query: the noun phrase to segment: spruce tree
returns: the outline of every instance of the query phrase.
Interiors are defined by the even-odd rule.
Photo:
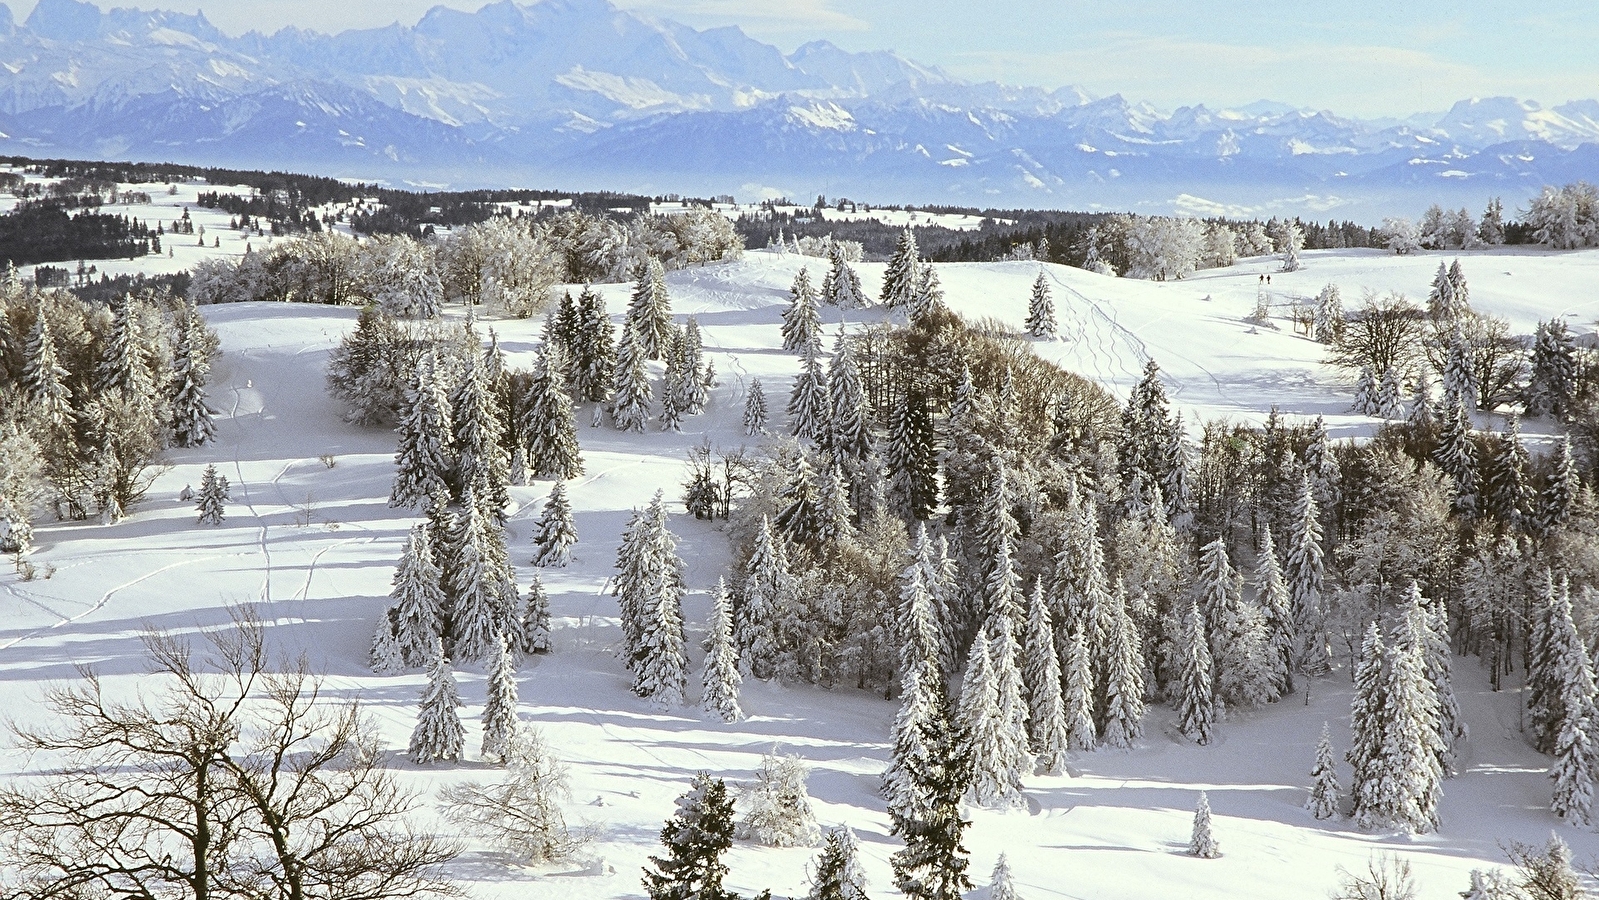
[[[841,242],[833,241],[830,250],[830,270],[824,281],[821,297],[822,301],[840,309],[854,309],[863,307],[868,304],[858,275],[845,258]]]
[[[611,394],[609,410],[614,427],[623,431],[642,432],[649,416],[652,394],[645,362],[645,353],[631,325],[627,325],[617,349],[611,380]]]
[[[938,450],[932,414],[925,396],[908,390],[899,396],[890,412],[888,439],[885,451],[885,461],[889,475],[889,499],[894,512],[908,520],[925,520],[931,516],[938,502]]]
[[[585,288],[578,300],[577,322],[571,365],[571,386],[577,399],[602,404],[609,398],[613,373],[616,368],[616,350],[612,324],[609,318],[603,297],[591,288]]]
[[[1294,627],[1293,601],[1276,554],[1271,529],[1268,525],[1264,530],[1261,547],[1254,576],[1254,586],[1256,601],[1264,616],[1268,638],[1266,643],[1267,661],[1271,675],[1273,698],[1279,698],[1293,692],[1292,672],[1296,651]]]
[[[206,402],[206,384],[209,378],[210,366],[203,347],[197,346],[196,332],[204,328],[203,323],[191,308],[186,307],[177,316],[177,340],[172,351],[173,369],[171,385],[173,444],[180,447],[196,447],[212,441],[215,432],[214,414]]]
[[[961,800],[967,789],[969,763],[948,721],[936,708],[928,717],[924,738],[929,749],[928,760],[907,773],[919,794],[926,798],[926,807],[913,817],[893,816],[892,831],[901,836],[906,845],[891,858],[896,888],[912,900],[960,900],[964,891],[973,887],[966,872],[970,862],[963,841],[965,829],[970,823],[961,817]]]
[[[804,360],[804,368],[794,382],[787,409],[790,432],[797,437],[822,442],[831,431],[831,416],[827,382],[815,354],[807,354]]]
[[[1564,319],[1555,318],[1538,324],[1531,353],[1529,382],[1523,392],[1523,400],[1528,416],[1538,417],[1551,415],[1564,420],[1568,415],[1577,384],[1576,347]]]
[[[932,542],[924,525],[919,527],[912,551],[912,561],[899,575],[900,601],[896,614],[896,635],[899,651],[899,672],[904,673],[924,662],[941,672],[942,629],[933,590],[937,574]]]
[[[199,524],[216,526],[221,524],[225,516],[225,502],[230,500],[230,486],[227,478],[217,473],[215,464],[208,464],[202,475],[202,480],[196,503]]]
[[[1569,519],[1581,486],[1573,454],[1569,435],[1562,435],[1557,446],[1550,472],[1546,479],[1544,487],[1537,497],[1535,520],[1535,525],[1540,535],[1547,535],[1564,526]]]
[[[1041,269],[1033,285],[1025,325],[1026,331],[1035,338],[1052,339],[1056,337],[1057,329],[1054,306],[1045,272]]]
[[[1430,286],[1428,300],[1428,313],[1436,321],[1448,321],[1454,318],[1456,311],[1453,284],[1449,278],[1447,268],[1441,260]]]
[[[723,579],[719,579],[713,601],[712,617],[708,630],[708,645],[702,676],[702,708],[704,712],[718,716],[725,722],[735,722],[743,717],[738,697],[742,679],[738,671],[738,656],[732,633],[732,596]]]
[[[1015,890],[1011,871],[1006,854],[1001,853],[998,858],[990,880],[989,900],[1018,900]]]
[[[665,823],[660,838],[665,854],[650,857],[651,866],[645,868],[643,882],[650,900],[738,900],[737,895],[722,888],[728,870],[721,857],[732,845],[734,828],[732,799],[723,781],[702,772],[696,776],[689,790],[676,800],[676,814]]]
[[[1519,533],[1527,531],[1528,520],[1533,508],[1532,494],[1527,482],[1527,472],[1530,462],[1521,438],[1518,418],[1513,413],[1507,416],[1505,428],[1496,441],[1493,454],[1488,461],[1487,473],[1484,479],[1485,496],[1484,511],[1513,531]]]
[[[521,429],[526,444],[528,473],[532,478],[564,480],[576,477],[584,471],[577,438],[574,409],[562,372],[559,348],[544,347],[536,359],[524,407]]]
[[[1352,408],[1357,414],[1368,416],[1378,415],[1377,393],[1378,389],[1376,379],[1371,366],[1362,366],[1356,383]]]
[[[1460,312],[1469,312],[1470,302],[1469,286],[1458,257],[1451,262],[1447,274],[1447,279],[1450,285],[1455,311]]]
[[[1471,439],[1471,424],[1460,398],[1454,394],[1446,394],[1444,407],[1441,413],[1437,447],[1433,453],[1432,459],[1444,473],[1452,478],[1454,487],[1452,511],[1467,519],[1475,517],[1479,507],[1478,496],[1476,449]]]
[[[1445,343],[1446,357],[1445,365],[1441,374],[1446,402],[1452,397],[1467,414],[1477,409],[1479,387],[1476,376],[1474,349],[1457,320]]]
[[[132,317],[133,297],[124,293],[116,293],[108,302],[112,315],[111,325],[104,338],[96,365],[92,385],[97,395],[135,393],[140,386],[141,366],[137,354],[140,339],[136,320]]]
[[[1595,718],[1595,676],[1591,661],[1574,623],[1568,582],[1563,577],[1557,585],[1546,569],[1537,583],[1535,617],[1528,677],[1528,718],[1535,748],[1544,753],[1557,752],[1562,729],[1574,715],[1587,715],[1592,723]]]
[[[1375,398],[1375,414],[1383,419],[1396,420],[1402,418],[1404,414],[1399,376],[1393,366],[1385,368],[1379,380]]]
[[[825,842],[812,871],[810,889],[803,900],[867,900],[865,889],[867,882],[858,858],[858,839],[850,827],[845,825],[828,831]]]
[[[1016,807],[1022,803],[1020,773],[1012,764],[1015,754],[1012,745],[1020,743],[1017,736],[1008,732],[1001,706],[1000,685],[986,633],[980,632],[974,640],[963,679],[956,722],[964,743],[964,752],[971,768],[967,794],[969,801],[980,806],[998,808]]]
[[[680,598],[683,591],[683,563],[676,553],[676,543],[667,526],[667,516],[663,492],[658,489],[646,510],[636,513],[624,532],[618,552],[616,585],[624,637],[623,655],[631,669],[637,663],[644,624],[659,607],[662,596],[669,594]]]
[[[539,575],[536,570],[532,575],[525,600],[522,606],[518,632],[521,652],[528,654],[547,653],[551,648],[550,602]]]
[[[1211,812],[1206,792],[1201,791],[1193,821],[1192,833],[1188,849],[1189,855],[1201,858],[1210,859],[1220,857],[1219,846],[1213,834]]]
[[[1410,425],[1418,428],[1431,429],[1437,421],[1433,403],[1433,385],[1431,369],[1424,363],[1416,374],[1406,422]]]
[[[663,358],[670,346],[673,327],[664,268],[659,260],[652,255],[641,269],[626,313],[625,332],[631,334],[642,359],[657,360]]]
[[[921,263],[917,289],[908,314],[913,321],[926,316],[943,303],[944,295],[934,264],[930,262]]]
[[[1070,740],[1066,723],[1066,710],[1061,688],[1062,674],[1050,614],[1040,578],[1030,596],[1025,639],[1023,645],[1023,678],[1029,690],[1029,723],[1032,740],[1031,746],[1039,770],[1045,774],[1058,775],[1065,773]]]
[[[661,590],[645,608],[632,667],[635,674],[633,690],[639,696],[649,699],[666,708],[681,706],[684,702],[688,668],[681,604],[681,590]]]
[[[1068,748],[1075,750],[1092,750],[1096,745],[1092,670],[1090,664],[1090,651],[1086,638],[1084,624],[1078,623],[1072,629],[1066,645],[1067,651],[1062,660],[1064,716]]]
[[[816,293],[811,284],[807,269],[802,268],[796,277],[791,290],[791,302],[783,314],[782,336],[784,350],[806,356],[819,355],[821,351],[821,325]]]
[[[864,460],[872,450],[870,427],[872,412],[863,389],[850,342],[841,327],[836,343],[834,355],[830,363],[827,378],[829,418],[825,439],[818,439],[839,463],[846,464]]]
[[[687,319],[675,348],[679,378],[677,398],[675,404],[685,415],[702,415],[708,401],[709,384],[711,376],[703,352],[703,338],[696,317],[691,315]]]
[[[1196,602],[1190,601],[1179,639],[1180,678],[1177,699],[1178,727],[1181,732],[1203,746],[1212,740],[1215,723],[1215,704],[1212,689],[1212,660],[1205,632],[1204,618]]]
[[[481,756],[505,762],[509,743],[520,722],[517,717],[518,695],[514,663],[509,642],[502,639],[492,658],[488,674],[486,702],[483,713],[483,730]]]
[[[578,541],[571,505],[568,499],[564,482],[556,481],[552,487],[539,518],[534,525],[533,543],[535,550],[532,564],[543,567],[565,567],[571,560],[573,547]]]
[[[1568,703],[1565,720],[1561,725],[1555,747],[1556,763],[1549,775],[1554,781],[1551,810],[1568,824],[1585,828],[1592,824],[1592,805],[1594,790],[1594,768],[1595,762],[1592,734],[1593,725],[1590,708],[1582,706],[1579,698],[1572,697],[1580,702]]]
[[[501,441],[503,429],[490,371],[474,354],[468,354],[464,372],[451,395],[451,422],[454,428],[453,443],[455,462],[453,497],[463,504],[468,493],[493,516],[497,523],[503,522],[504,509],[508,501],[509,460]]]
[[[369,655],[370,668],[376,675],[394,675],[404,671],[405,664],[395,632],[395,608],[389,607],[382,614],[376,627]]]
[[[71,405],[72,395],[67,383],[70,373],[60,364],[54,338],[51,331],[45,303],[42,299],[35,309],[35,322],[25,348],[22,382],[26,397],[35,404],[44,422],[52,429],[63,430],[69,427],[75,418]]]
[[[883,772],[881,788],[897,834],[904,823],[922,821],[931,815],[936,805],[928,780],[929,774],[943,762],[937,755],[944,749],[939,742],[947,726],[944,720],[945,695],[943,678],[929,660],[919,659],[912,662],[901,674],[901,704],[893,725],[890,763]]]
[[[1329,727],[1325,722],[1316,749],[1316,759],[1311,771],[1312,785],[1304,807],[1318,820],[1333,818],[1338,815],[1340,786],[1337,779],[1336,762],[1330,736]]]
[[[444,593],[441,584],[441,572],[434,559],[427,530],[424,525],[414,525],[411,530],[394,576],[390,599],[395,618],[392,628],[405,664],[411,666],[425,665],[434,642],[443,638]]]
[[[427,503],[436,488],[447,488],[447,479],[454,468],[450,444],[452,432],[449,401],[430,355],[424,355],[417,367],[407,393],[407,407],[397,429],[400,435],[396,456],[396,474],[389,505],[396,508],[416,508]]]
[[[1452,683],[1452,670],[1447,607],[1442,601],[1430,602],[1421,595],[1419,585],[1413,580],[1402,603],[1402,612],[1410,620],[1407,626],[1408,634],[1420,640],[1426,682],[1433,687],[1437,711],[1437,725],[1438,763],[1443,776],[1454,774],[1453,766],[1459,742],[1464,738],[1465,730]]]
[[[912,229],[908,225],[902,232],[895,249],[886,266],[880,297],[882,304],[891,309],[911,306],[914,302],[919,284],[918,270],[920,263],[917,245]]]
[[[1377,789],[1379,823],[1396,826],[1414,833],[1429,833],[1438,827],[1437,805],[1441,794],[1442,768],[1438,759],[1446,751],[1439,734],[1438,688],[1427,679],[1425,624],[1421,616],[1403,616],[1387,672],[1386,695],[1389,715],[1381,755],[1380,783]]]
[[[451,651],[458,659],[472,661],[486,659],[503,636],[506,616],[505,553],[502,531],[476,501],[475,493],[467,490],[451,555],[451,566],[446,568],[452,611],[450,625]]]
[[[413,763],[425,764],[437,761],[459,762],[463,754],[465,734],[457,709],[462,705],[452,669],[440,646],[436,642],[432,650],[428,683],[423,693],[417,723],[410,737],[408,755]]]
[[[747,390],[743,418],[743,424],[746,436],[761,436],[767,434],[768,412],[766,398],[759,378],[753,378]]]
[[[1138,627],[1128,609],[1125,591],[1119,583],[1114,594],[1113,627],[1111,631],[1105,671],[1105,709],[1101,735],[1106,746],[1127,750],[1141,736],[1145,689],[1144,674],[1145,669]]]
[[[741,668],[748,674],[763,680],[776,676],[782,650],[778,626],[786,615],[792,589],[786,554],[781,540],[774,532],[769,521],[763,519],[756,543],[746,564],[743,603],[739,605],[735,626],[735,636]]]
[[[1351,745],[1345,756],[1352,768],[1353,818],[1363,828],[1381,823],[1386,801],[1382,784],[1385,746],[1390,717],[1384,669],[1387,661],[1387,652],[1377,624],[1374,620],[1368,626],[1363,640],[1360,659],[1355,672],[1355,688],[1351,706]]]
[[[1323,594],[1323,550],[1319,508],[1308,476],[1301,479],[1298,498],[1292,517],[1294,530],[1288,550],[1286,573],[1291,600],[1296,659],[1299,670],[1308,675],[1322,675],[1331,669],[1331,647],[1328,635]]]

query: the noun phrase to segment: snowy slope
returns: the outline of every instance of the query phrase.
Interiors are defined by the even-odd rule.
[[[25,722],[40,716],[39,693],[83,662],[99,666],[118,690],[132,690],[140,667],[137,633],[146,624],[178,629],[222,624],[228,603],[258,602],[278,650],[307,652],[339,696],[359,694],[391,747],[405,746],[423,676],[374,677],[365,671],[364,654],[410,519],[387,506],[394,436],[345,424],[322,388],[327,353],[355,321],[354,309],[246,303],[204,310],[224,343],[211,394],[221,416],[215,445],[173,453],[146,500],[120,525],[46,524],[38,529],[37,580],[0,575],[0,693],[5,713]],[[619,532],[628,513],[658,488],[678,497],[684,451],[704,439],[736,445],[743,384],[758,375],[778,408],[798,363],[779,349],[778,316],[794,273],[814,260],[756,252],[741,261],[670,274],[675,312],[697,315],[720,380],[706,416],[687,419],[684,434],[627,435],[587,427],[587,406],[578,413],[587,472],[569,484],[581,540],[570,569],[542,571],[555,611],[554,653],[529,661],[519,677],[524,716],[540,725],[573,771],[573,816],[599,826],[598,864],[509,871],[477,843],[451,870],[477,898],[597,900],[641,896],[638,873],[676,796],[698,769],[743,781],[775,743],[809,760],[818,815],[824,826],[847,822],[860,833],[873,896],[893,896],[887,858],[897,847],[875,789],[896,705],[870,693],[747,683],[742,701],[751,718],[734,726],[704,721],[690,709],[663,714],[633,696],[619,660],[615,601],[606,591]],[[1153,710],[1138,750],[1080,754],[1072,777],[1029,779],[1026,812],[974,812],[968,842],[979,884],[1001,850],[1008,852],[1024,895],[1033,898],[1271,898],[1324,896],[1340,865],[1359,868],[1373,851],[1400,853],[1414,864],[1425,900],[1455,898],[1472,868],[1503,863],[1499,840],[1541,841],[1553,825],[1545,760],[1521,742],[1515,696],[1491,693],[1474,659],[1456,661],[1457,689],[1471,733],[1458,777],[1444,785],[1443,832],[1414,840],[1361,834],[1338,822],[1316,822],[1300,809],[1318,728],[1329,720],[1340,751],[1347,745],[1348,686],[1342,675],[1315,682],[1305,695],[1225,724],[1217,744],[1199,749],[1176,737],[1168,709]],[[1328,413],[1342,434],[1368,429],[1372,422],[1342,414],[1348,392],[1309,341],[1245,324],[1266,260],[1165,285],[1106,278],[1049,266],[1065,338],[1038,349],[1125,392],[1149,355],[1160,361],[1189,420],[1216,415],[1260,417],[1273,402],[1294,416]],[[1503,253],[1463,257],[1475,303],[1526,328],[1538,318],[1568,311],[1585,332],[1599,314],[1599,253]],[[1362,286],[1423,294],[1438,257],[1400,259],[1359,252],[1307,253],[1304,272],[1273,277],[1280,296],[1308,295],[1333,280],[1352,298]],[[1036,264],[1001,263],[939,266],[950,304],[969,316],[992,315],[1019,325]],[[692,593],[685,608],[696,664],[712,586],[728,560],[724,537],[673,508]],[[802,894],[809,850],[768,850],[740,844],[730,857],[735,890]],[[474,760],[484,680],[476,671],[461,674],[472,760],[459,766],[415,767],[397,754],[391,761],[407,784],[425,793],[456,779],[497,777]],[[234,501],[221,528],[202,528],[175,495],[210,462],[232,480]],[[1197,791],[1210,791],[1223,858],[1208,862],[1183,855]],[[525,585],[531,523],[549,483],[514,488],[509,541]],[[539,323],[489,320],[515,367],[529,364]],[[1599,836],[1561,828],[1580,860],[1599,853]],[[0,751],[0,780],[27,765],[19,754]],[[622,310],[628,285],[605,286],[610,310]],[[862,280],[875,293],[882,266],[865,265]]]

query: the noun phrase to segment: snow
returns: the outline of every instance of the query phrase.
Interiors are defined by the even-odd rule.
[[[475,761],[418,768],[399,755],[413,726],[424,673],[377,678],[365,670],[366,651],[412,518],[387,507],[395,435],[347,425],[322,388],[327,355],[357,318],[352,308],[244,303],[202,310],[223,341],[209,396],[219,412],[215,444],[170,452],[146,499],[119,525],[43,522],[36,532],[38,580],[0,575],[0,693],[7,716],[36,722],[46,685],[74,678],[77,663],[99,666],[113,690],[133,690],[141,667],[138,634],[146,626],[181,629],[225,624],[228,604],[258,603],[276,650],[307,653],[336,697],[359,695],[387,743],[403,783],[427,797],[452,780],[498,777]],[[688,707],[665,714],[632,694],[620,659],[617,607],[608,590],[617,539],[631,510],[665,488],[690,590],[683,606],[695,673],[714,588],[730,559],[724,536],[680,511],[684,452],[706,438],[725,446],[740,444],[744,385],[758,375],[776,410],[800,364],[780,349],[779,315],[801,265],[819,277],[824,261],[755,251],[740,261],[670,273],[674,314],[696,314],[720,379],[704,416],[686,418],[682,434],[589,428],[586,404],[577,414],[587,473],[568,484],[579,538],[570,567],[540,571],[552,604],[553,652],[526,661],[518,676],[524,718],[537,723],[572,773],[570,820],[593,822],[601,836],[588,852],[605,860],[509,871],[477,840],[451,870],[475,898],[599,900],[640,896],[638,874],[676,797],[698,771],[747,782],[774,743],[806,760],[818,822],[855,828],[872,896],[892,895],[888,858],[897,849],[877,789],[897,705],[871,693],[745,682],[740,702],[750,718],[726,725]],[[1550,761],[1526,747],[1515,694],[1492,692],[1476,660],[1457,659],[1454,670],[1463,717],[1471,730],[1455,778],[1444,783],[1440,832],[1417,839],[1359,833],[1345,820],[1314,821],[1302,808],[1322,722],[1330,722],[1338,755],[1349,745],[1347,669],[1282,702],[1220,724],[1214,744],[1199,748],[1178,737],[1170,708],[1152,707],[1138,748],[1076,755],[1071,776],[1026,778],[1027,809],[1007,813],[972,810],[967,842],[979,880],[1006,851],[1021,895],[1033,898],[1268,898],[1322,896],[1337,882],[1335,867],[1362,868],[1372,853],[1393,852],[1412,862],[1423,900],[1457,897],[1472,869],[1505,864],[1500,841],[1542,842],[1557,822],[1548,810]],[[1267,257],[1165,284],[1112,278],[1046,265],[1062,339],[1034,344],[1041,353],[1126,395],[1151,356],[1161,364],[1173,402],[1190,423],[1219,415],[1259,421],[1273,404],[1292,417],[1324,415],[1335,438],[1368,433],[1375,422],[1349,413],[1349,380],[1321,362],[1325,351],[1278,318],[1279,331],[1248,324],[1261,274],[1272,273],[1274,301],[1306,300],[1333,281],[1353,309],[1363,287],[1423,297],[1439,259],[1461,257],[1476,308],[1506,317],[1520,334],[1553,315],[1570,316],[1578,333],[1591,333],[1599,313],[1599,253],[1515,250],[1395,257],[1375,251],[1306,251],[1301,272],[1281,274]],[[967,317],[995,316],[1019,330],[1039,263],[939,264],[948,303]],[[814,849],[771,849],[740,842],[729,858],[732,890],[800,895]],[[231,480],[233,500],[221,527],[200,527],[177,493],[210,463]],[[508,543],[526,589],[533,525],[550,487],[513,487]],[[1198,791],[1208,791],[1223,857],[1206,861],[1185,854]],[[512,366],[531,366],[540,321],[491,321]],[[476,750],[486,684],[481,667],[459,670],[469,750]],[[100,263],[101,271],[173,271],[201,257],[178,239],[175,257]],[[189,202],[191,215],[234,254],[244,238]],[[1599,853],[1595,833],[1558,827],[1579,861]],[[147,187],[167,219],[197,188],[181,184],[175,197]],[[0,781],[30,765],[20,752],[1,750]],[[858,265],[867,295],[877,296],[884,265]],[[625,310],[630,285],[601,286],[611,311]],[[884,313],[850,311],[852,325]],[[826,310],[827,332],[838,329],[838,311]]]

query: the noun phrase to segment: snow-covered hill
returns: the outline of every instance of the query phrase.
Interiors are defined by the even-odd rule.
[[[0,574],[0,706],[23,723],[38,718],[40,692],[84,662],[101,668],[116,691],[137,685],[140,629],[221,625],[229,603],[259,603],[275,649],[307,652],[339,696],[360,695],[391,747],[405,746],[424,676],[372,677],[364,658],[410,519],[388,506],[394,435],[347,425],[321,386],[328,353],[355,321],[354,309],[249,303],[204,309],[224,345],[210,394],[221,415],[215,444],[167,454],[170,466],[128,520],[113,526],[52,522],[37,530],[36,581]],[[657,487],[678,497],[685,451],[704,440],[736,446],[744,384],[759,375],[773,399],[785,395],[798,361],[780,350],[779,314],[794,274],[819,261],[755,251],[739,262],[671,273],[675,313],[697,315],[720,379],[706,415],[686,420],[684,432],[631,435],[580,426],[586,473],[569,484],[581,538],[572,567],[542,571],[555,611],[554,653],[531,660],[518,676],[525,716],[539,724],[573,772],[573,817],[595,823],[603,865],[508,871],[478,842],[450,871],[478,898],[590,900],[641,896],[637,875],[675,798],[696,770],[745,781],[773,743],[808,760],[819,820],[859,831],[873,897],[893,895],[887,860],[896,847],[876,787],[896,706],[871,693],[747,683],[742,703],[752,718],[732,726],[709,722],[688,709],[662,713],[632,695],[618,658],[617,604],[606,589],[622,523]],[[1413,863],[1424,900],[1455,898],[1473,868],[1504,863],[1500,840],[1541,841],[1552,827],[1546,759],[1524,745],[1515,694],[1491,692],[1476,660],[1463,658],[1454,667],[1469,737],[1457,777],[1445,783],[1440,833],[1412,840],[1362,833],[1343,822],[1315,822],[1300,808],[1317,734],[1327,720],[1341,749],[1347,740],[1348,684],[1342,676],[1314,681],[1308,694],[1225,723],[1218,743],[1199,748],[1176,736],[1169,709],[1153,709],[1137,750],[1079,754],[1071,777],[1028,779],[1026,812],[974,812],[968,842],[979,883],[1001,850],[1009,854],[1023,895],[1032,898],[1276,898],[1325,896],[1339,865],[1360,869],[1373,852],[1394,852]],[[1340,436],[1366,432],[1374,422],[1347,414],[1348,388],[1321,360],[1321,347],[1291,333],[1247,324],[1268,261],[1258,260],[1167,284],[1114,279],[1048,266],[1064,337],[1037,350],[1124,392],[1149,356],[1158,360],[1188,421],[1223,415],[1258,419],[1274,404],[1292,418],[1326,414]],[[1599,315],[1599,253],[1500,252],[1462,255],[1475,305],[1527,331],[1537,319],[1564,314],[1586,335]],[[1349,298],[1366,288],[1422,294],[1440,257],[1308,252],[1301,273],[1273,273],[1273,295],[1283,301],[1337,282]],[[962,313],[1020,323],[1036,263],[940,265],[949,304]],[[709,612],[708,591],[729,560],[725,537],[674,508],[671,524],[688,565],[690,646],[697,649]],[[800,895],[812,850],[764,850],[741,842],[730,857],[733,889]],[[191,506],[174,499],[210,463],[232,479],[234,499],[220,528],[197,527]],[[509,543],[526,583],[531,523],[549,483],[514,488]],[[1209,791],[1223,856],[1217,861],[1183,855],[1197,791]],[[427,793],[452,780],[496,777],[474,759],[458,766],[415,767],[397,755],[392,761],[407,785]],[[537,321],[489,321],[514,366],[528,365],[540,326]],[[472,750],[485,689],[481,672],[461,674]],[[1580,861],[1599,853],[1599,836],[1561,827]],[[21,754],[0,750],[0,781],[26,765]],[[622,310],[628,285],[604,286],[610,310]],[[861,266],[867,292],[875,293],[883,266]]]
[[[1542,185],[1590,176],[1599,166],[1599,100],[1577,100],[1552,108],[1512,98],[1464,99],[1447,113],[1394,124],[1260,102],[1237,110],[1193,106],[1165,112],[1118,96],[1092,98],[1073,88],[1054,90],[964,82],[890,52],[850,53],[821,40],[786,54],[733,28],[700,30],[619,10],[606,0],[500,0],[472,14],[438,6],[415,24],[326,35],[290,27],[271,35],[226,36],[200,15],[120,9],[105,13],[83,0],[41,0],[21,26],[0,11],[0,152],[26,155],[164,159],[202,164],[310,169],[354,177],[473,186],[522,182],[662,193],[844,195],[877,202],[1194,211],[1201,200],[1210,209],[1372,219],[1436,202],[1476,209],[1495,194],[1515,205]]]

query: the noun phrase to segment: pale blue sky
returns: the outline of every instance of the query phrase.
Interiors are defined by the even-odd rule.
[[[1353,115],[1397,115],[1443,109],[1456,100],[1472,96],[1511,95],[1551,104],[1599,95],[1599,6],[1591,0],[1451,0],[1326,0],[1318,3],[1194,0],[1003,0],[849,0],[613,0],[621,6],[703,27],[732,24],[788,50],[809,39],[827,38],[851,50],[892,49],[965,78],[1056,87],[1073,83],[1094,94],[1119,93],[1167,108],[1186,104],[1235,105],[1265,98]],[[413,21],[440,0],[353,0],[136,0],[114,4],[192,11],[200,7],[223,31],[273,30],[289,24],[329,31]],[[7,0],[20,21],[36,0]],[[447,6],[475,10],[485,0],[442,0]]]

